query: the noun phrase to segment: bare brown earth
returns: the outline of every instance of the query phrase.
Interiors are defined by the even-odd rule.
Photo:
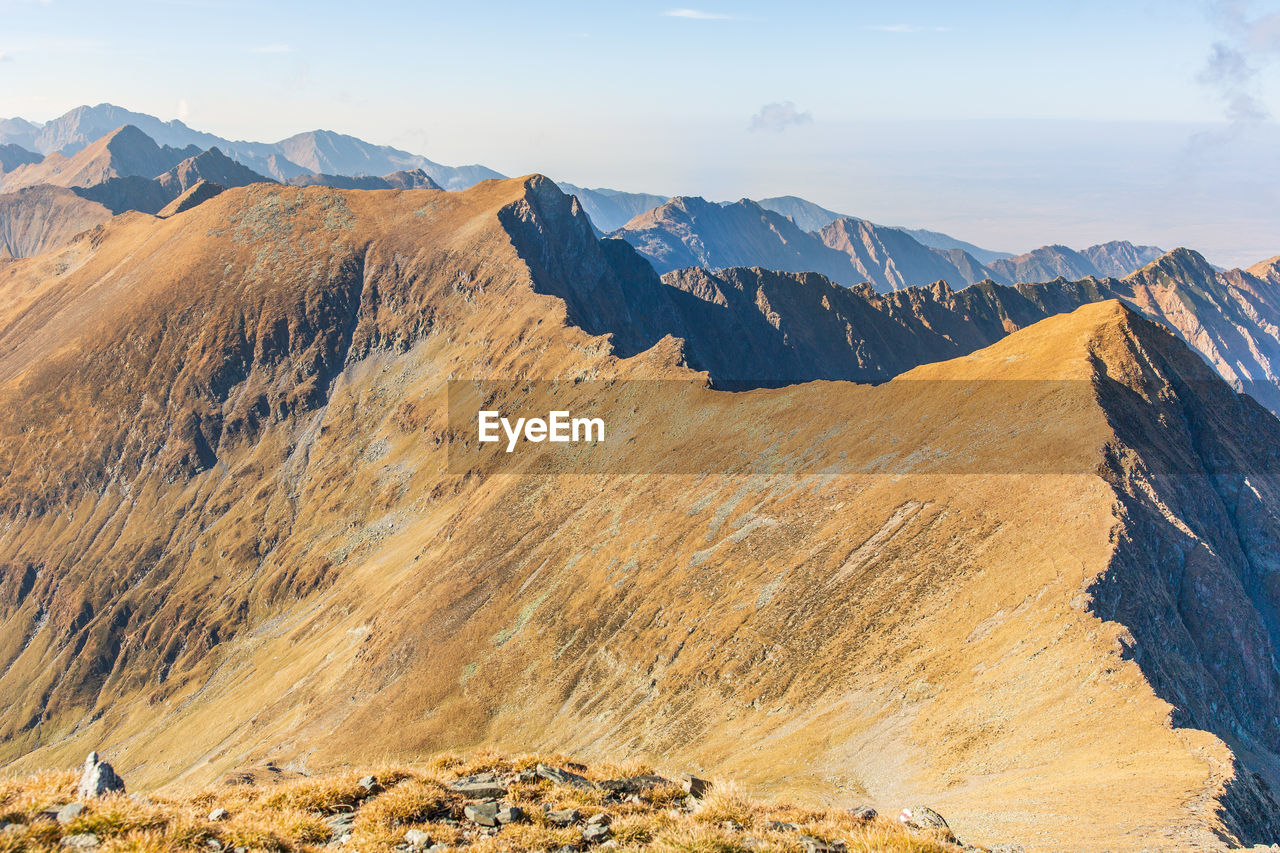
[[[680,340],[594,336],[583,330],[619,313],[618,291],[648,287],[629,248],[596,241],[582,212],[544,178],[483,183],[463,193],[245,186],[166,219],[128,213],[58,253],[0,265],[0,692],[0,754],[11,769],[76,765],[91,748],[107,749],[124,775],[142,785],[206,783],[231,768],[271,760],[301,769],[477,745],[653,760],[743,778],[755,791],[825,804],[934,805],[965,841],[1016,841],[1045,850],[1189,850],[1280,838],[1274,823],[1278,697],[1274,643],[1280,421],[1230,391],[1174,336],[1111,300],[1042,321],[970,356],[919,368],[879,387],[827,382],[731,394],[702,387]],[[638,435],[625,449],[628,474],[514,475],[493,455],[460,470],[445,460],[462,438],[445,418],[446,381],[487,377],[585,379],[571,395],[530,401],[620,413],[634,378],[694,380],[672,409],[673,436]],[[690,474],[655,474],[674,449]],[[653,312],[670,296],[644,290]]]

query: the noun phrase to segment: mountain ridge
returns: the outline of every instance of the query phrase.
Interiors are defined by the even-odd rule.
[[[878,803],[929,793],[965,839],[1015,839],[1044,849],[1181,850],[1274,839],[1276,756],[1261,749],[1278,706],[1272,670],[1271,587],[1250,583],[1278,547],[1277,419],[1232,392],[1175,337],[1111,299],[1020,328],[989,347],[870,386],[831,381],[729,395],[684,361],[701,345],[669,334],[690,294],[663,284],[627,243],[597,239],[583,207],[542,177],[484,183],[464,192],[376,193],[257,184],[227,191],[169,220],[128,213],[56,253],[7,263],[0,285],[0,399],[0,453],[10,475],[0,485],[0,681],[0,753],[12,769],[78,761],[88,744],[106,745],[129,779],[198,782],[248,762],[340,762],[356,751],[393,755],[458,743],[552,745],[587,756],[617,748],[734,774],[762,791]],[[672,382],[688,426],[668,439],[621,445],[638,465],[658,465],[673,447],[697,475],[521,474],[496,455],[455,466],[446,455],[466,452],[443,406],[448,376],[512,379],[509,403],[613,412],[624,435],[638,380]],[[1252,491],[1198,475],[1176,488],[1160,476],[1170,463],[1248,473]],[[1215,637],[1219,624],[1237,625],[1243,645]],[[1157,442],[1143,424],[1156,415],[1170,425]],[[564,379],[554,396],[529,377]],[[906,302],[918,290],[875,297]]]

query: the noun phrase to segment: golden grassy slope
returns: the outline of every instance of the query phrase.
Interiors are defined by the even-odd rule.
[[[852,853],[942,853],[958,849],[947,830],[908,828],[887,816],[864,820],[844,810],[805,808],[750,799],[733,782],[716,782],[707,796],[692,802],[674,780],[652,786],[635,795],[613,796],[604,788],[585,790],[534,776],[538,763],[559,767],[569,762],[563,755],[506,756],[483,752],[464,756],[443,754],[416,765],[390,765],[307,777],[268,771],[263,782],[214,785],[197,791],[137,797],[115,794],[88,801],[84,812],[64,825],[48,813],[75,800],[75,774],[57,772],[0,780],[0,823],[12,825],[0,833],[0,851],[31,853],[58,850],[62,838],[88,833],[100,840],[103,853],[183,851],[244,848],[253,851],[317,851],[341,837],[344,848],[365,853],[391,853],[413,829],[428,834],[432,843],[477,851],[541,851],[583,845],[583,826],[598,814],[609,818],[611,849],[671,853],[732,853],[751,850],[766,853],[802,853],[804,836],[823,842],[842,841]],[[481,801],[453,791],[449,783],[480,772],[519,776],[500,801],[524,812],[522,820],[491,831],[468,820],[463,806]],[[653,773],[647,765],[599,763],[577,769],[593,783]],[[581,818],[567,827],[549,821],[545,809],[577,810]],[[353,816],[348,827],[335,827],[329,820],[344,813]],[[380,790],[371,791],[361,783],[372,775]]]

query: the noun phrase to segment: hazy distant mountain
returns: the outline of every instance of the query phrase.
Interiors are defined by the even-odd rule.
[[[136,127],[128,125],[113,130],[69,157],[57,152],[47,155],[41,162],[24,165],[7,172],[0,180],[0,189],[7,192],[42,184],[65,187],[86,187],[101,184],[110,179],[134,176],[152,178],[167,171],[185,159],[200,153],[196,148],[180,149],[159,145]]]
[[[315,173],[300,176],[290,179],[287,183],[296,186],[325,186],[343,189],[362,189],[367,190],[390,189],[443,189],[422,169],[396,171],[383,176],[352,176]]]
[[[1074,280],[1090,277],[1124,277],[1163,255],[1162,249],[1151,246],[1137,246],[1126,241],[1114,241],[1077,251],[1061,245],[1048,245],[1025,254],[993,261],[989,265],[996,279],[1006,283],[1049,281],[1058,277]]]
[[[639,215],[612,234],[629,242],[648,259],[659,273],[690,266],[712,269],[735,266],[756,266],[789,271],[819,271],[845,284],[855,275],[842,253],[827,247],[814,235],[801,229],[787,217],[765,209],[750,200],[721,205],[696,197],[676,197],[657,208]]]
[[[7,193],[30,187],[47,186],[69,188],[82,198],[98,203],[114,214],[134,210],[155,214],[202,179],[226,188],[271,180],[226,156],[216,148],[201,152],[193,146],[183,149],[159,145],[137,127],[127,125],[113,130],[68,156],[55,151],[36,162],[20,165],[0,176],[0,189]],[[9,201],[11,206],[26,203],[48,206],[49,200],[36,194]],[[57,246],[57,241],[51,236],[42,240],[27,238],[22,245]],[[66,236],[76,233],[50,223],[51,233]],[[29,229],[42,219],[28,217]]]
[[[859,218],[834,212],[802,198],[793,195],[761,199],[756,202],[763,207],[789,217],[804,230],[816,232],[838,219],[846,218],[853,219]],[[904,232],[926,247],[944,250],[960,249],[982,264],[1010,256],[1006,253],[985,249],[943,233],[922,229],[912,229],[900,226],[888,226]]]
[[[556,182],[560,189],[569,194],[576,196],[596,228],[603,233],[614,231],[621,227],[638,215],[658,207],[668,201],[670,197],[641,193],[634,193],[602,188],[590,189],[563,182]]]
[[[816,233],[803,230],[791,218],[746,199],[730,204],[714,204],[699,198],[680,197],[637,217],[613,234],[629,242],[653,263],[660,273],[688,266],[716,269],[737,266],[755,266],[791,272],[816,271],[847,287],[866,281],[883,291],[944,279],[958,283],[970,283],[989,277],[986,268],[964,252],[944,252],[926,247],[901,230],[851,218],[838,218]]]
[[[399,149],[371,144],[347,135],[321,130],[301,133],[277,143],[235,141],[192,129],[179,120],[165,121],[108,104],[78,107],[41,126],[19,118],[0,120],[0,143],[11,143],[45,154],[57,152],[70,156],[116,128],[127,124],[138,128],[161,145],[182,148],[195,145],[200,151],[216,147],[228,156],[259,173],[282,181],[314,171],[348,175],[377,175],[420,167],[444,188],[459,189],[500,174],[481,165],[449,167]]]
[[[21,166],[40,162],[43,158],[38,154],[15,144],[0,144],[0,175]]]
[[[1113,241],[1085,248],[1080,253],[1093,264],[1098,276],[1124,277],[1153,262],[1165,254],[1164,250],[1154,246],[1139,246],[1126,241]]]
[[[861,281],[867,281],[884,291],[943,280],[957,284],[971,284],[989,277],[988,270],[965,252],[957,249],[943,251],[926,247],[902,230],[878,225],[860,219],[841,218],[825,226],[818,234],[824,244],[845,254]],[[836,280],[846,284],[854,283],[845,276]]]
[[[943,250],[952,250],[957,249],[966,253],[984,265],[988,265],[997,260],[1010,257],[1011,253],[989,250],[955,238],[945,233],[922,229],[913,229],[900,226],[895,226],[926,246]]]
[[[802,230],[816,232],[837,219],[844,218],[848,215],[833,212],[814,203],[796,196],[783,196],[755,200],[761,207],[779,213],[792,219]]]
[[[13,144],[31,151],[36,151],[35,137],[39,130],[39,126],[21,118],[0,118],[0,144]]]
[[[462,189],[484,180],[504,177],[500,173],[479,165],[447,167],[421,156],[387,146],[375,145],[352,136],[323,130],[316,130],[291,136],[275,145],[289,161],[314,173],[357,176],[381,175],[397,171],[421,169],[444,189]]]

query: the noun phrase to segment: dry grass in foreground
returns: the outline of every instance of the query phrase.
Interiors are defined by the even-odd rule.
[[[600,763],[588,768],[560,756],[505,756],[483,752],[468,756],[440,755],[422,765],[395,765],[285,780],[274,769],[232,777],[223,784],[188,794],[113,794],[86,801],[82,812],[60,808],[76,801],[76,773],[58,771],[0,781],[0,853],[79,850],[157,852],[168,851],[386,851],[466,849],[480,853],[504,851],[641,850],[680,853],[891,851],[929,853],[960,850],[946,829],[911,829],[886,818],[863,819],[843,810],[812,810],[751,800],[731,783],[716,782],[700,799],[688,795],[680,784],[653,776],[649,766]]]

